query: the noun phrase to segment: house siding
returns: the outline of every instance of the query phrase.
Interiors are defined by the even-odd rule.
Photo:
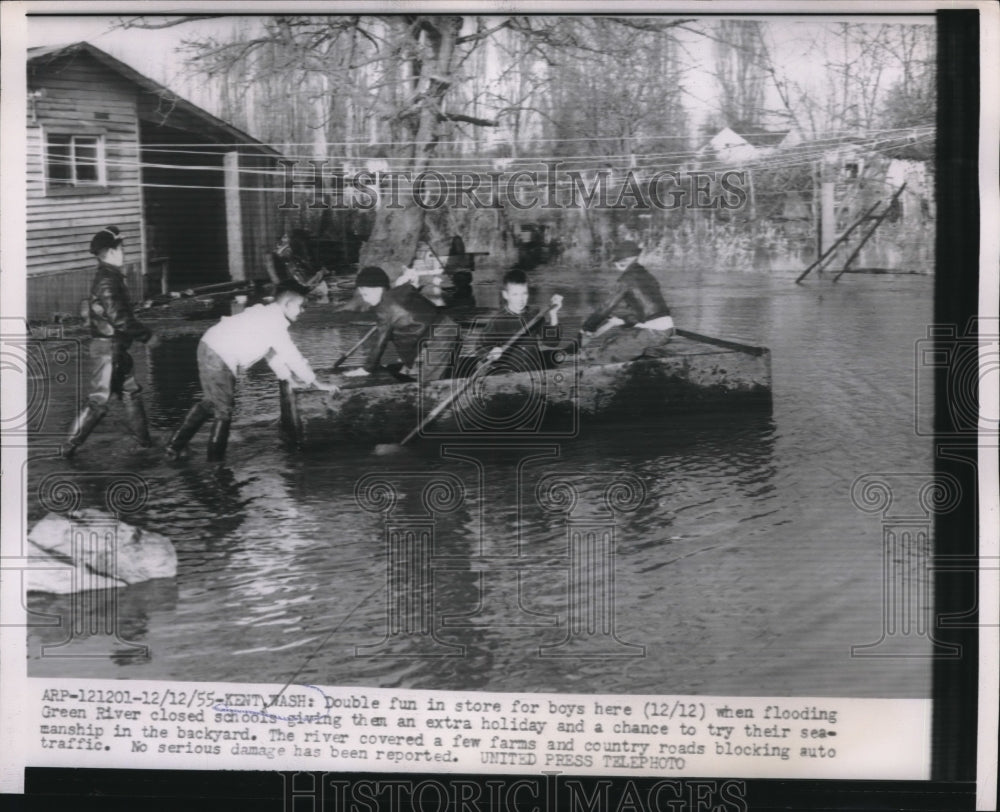
[[[26,198],[28,299],[27,310],[28,319],[47,319],[55,312],[76,312],[75,304],[88,293],[95,261],[88,249],[93,233],[110,224],[118,225],[126,239],[126,257],[141,275],[143,251],[141,197],[138,162],[138,132],[136,87],[88,55],[78,54],[41,65],[29,65],[29,87],[43,94],[34,101],[34,116],[29,115],[27,138],[28,153]],[[73,133],[99,133],[104,135],[107,186],[100,191],[77,194],[65,191],[53,195],[45,183],[45,134],[51,130]]]
[[[256,169],[274,169],[278,155],[254,139],[187,102],[91,45],[79,43],[28,58],[29,110],[27,125],[27,314],[30,321],[48,320],[58,313],[77,314],[80,300],[88,294],[95,262],[88,249],[93,233],[108,225],[118,225],[126,239],[126,271],[134,298],[159,289],[163,267],[170,265],[170,283],[194,284],[240,273],[226,263],[226,207],[221,155],[229,150],[240,152],[239,194],[245,278],[267,278],[263,259],[277,238],[278,219],[274,194],[259,189],[276,185],[275,181],[252,172]],[[103,135],[106,172],[104,187],[75,190],[65,187],[56,191],[46,188],[45,138],[52,131],[68,134],[98,134]],[[175,146],[192,142],[203,150],[144,151],[143,143],[162,141]],[[177,231],[200,236],[200,242],[178,239]],[[199,164],[219,165],[218,175],[199,169]],[[221,236],[211,232],[222,223]]]

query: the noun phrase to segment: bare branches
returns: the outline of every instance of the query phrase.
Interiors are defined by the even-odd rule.
[[[201,20],[216,19],[224,15],[199,15],[171,16],[163,18],[143,15],[139,16],[119,18],[114,27],[125,29],[133,28],[151,30],[171,28],[184,24]]]
[[[495,120],[481,118],[458,113],[446,113],[438,113],[438,120],[456,122],[466,123],[481,127],[497,127],[499,123]]]

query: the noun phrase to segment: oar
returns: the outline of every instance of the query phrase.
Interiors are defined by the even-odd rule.
[[[237,295],[252,290],[254,286],[252,282],[240,281],[211,285],[163,294],[152,298],[142,303],[142,309],[147,309],[172,305],[183,299],[188,299],[204,295],[227,294]]]
[[[378,444],[375,449],[375,455],[389,454],[401,450],[403,446],[411,440],[426,426],[434,420],[486,370],[494,362],[487,360],[471,375],[467,378],[442,401],[406,435],[400,443],[392,443]],[[553,309],[556,305],[551,305],[539,313],[524,326],[502,346],[499,358],[520,338]]]
[[[701,343],[717,346],[757,356],[763,355],[767,350],[762,347],[724,340],[700,334],[676,327],[675,331],[678,336]]]
[[[331,369],[331,372],[336,371],[378,328],[378,323],[369,329],[352,347],[339,357]]]

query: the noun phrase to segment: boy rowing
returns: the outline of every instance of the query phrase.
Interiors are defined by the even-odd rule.
[[[476,354],[482,359],[491,363],[495,371],[523,371],[549,368],[552,353],[559,343],[558,313],[562,306],[563,298],[560,294],[553,294],[547,316],[548,325],[543,327],[541,320],[534,321],[539,313],[528,309],[530,295],[527,278],[523,270],[513,269],[505,274],[502,280],[501,293],[503,305],[483,326],[479,333],[477,341],[478,350]],[[515,341],[505,351],[504,346],[516,337]]]
[[[389,343],[393,345],[404,365],[400,372],[424,382],[439,380],[449,373],[457,356],[459,345],[459,326],[423,296],[410,281],[415,275],[408,271],[392,288],[385,270],[376,266],[366,266],[359,273],[356,280],[356,288],[363,303],[375,312],[377,331],[375,344],[369,352],[363,365],[346,373],[345,377],[365,376],[375,372]]]
[[[582,332],[585,343],[582,358],[592,363],[613,363],[633,360],[644,355],[655,355],[669,342],[675,331],[674,324],[659,284],[649,271],[638,262],[640,248],[635,242],[625,241],[613,255],[613,265],[621,274],[605,302],[583,323]]]

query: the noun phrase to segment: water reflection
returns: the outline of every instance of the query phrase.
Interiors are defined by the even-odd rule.
[[[264,364],[242,381],[227,467],[221,475],[205,463],[197,441],[188,464],[173,467],[119,450],[115,431],[97,431],[76,469],[139,471],[149,484],[150,501],[136,521],[173,539],[182,562],[173,594],[133,605],[136,635],[154,652],[150,662],[126,666],[107,659],[78,664],[38,659],[38,642],[58,640],[51,630],[32,631],[30,672],[193,679],[298,681],[450,689],[616,692],[817,693],[921,697],[929,688],[929,669],[909,662],[850,659],[850,646],[876,640],[881,619],[881,529],[877,519],[853,509],[849,488],[858,475],[881,470],[933,470],[933,448],[913,431],[914,349],[931,319],[931,280],[914,277],[855,279],[833,286],[795,286],[788,280],[706,273],[661,275],[678,325],[703,333],[771,347],[775,399],[772,414],[690,415],[587,428],[576,438],[519,449],[420,441],[399,457],[374,457],[367,448],[330,448],[302,454],[278,441],[276,385]],[[622,643],[645,647],[643,657],[561,658],[541,655],[567,638],[573,580],[570,557],[574,526],[599,526],[614,525],[614,632]],[[429,575],[410,584],[410,605],[430,610],[413,622],[431,628],[445,653],[462,646],[462,656],[426,656],[413,636],[395,636],[381,650],[399,588],[389,586],[393,552],[385,530],[421,519],[432,534]],[[165,430],[181,417],[196,392],[195,335],[166,340],[149,358],[151,411]],[[333,316],[337,301],[309,309],[292,334],[315,366],[328,366],[366,331],[369,322]],[[564,292],[563,337],[571,337],[588,308],[613,282],[613,274],[550,269],[533,279],[533,302]],[[398,493],[390,514],[363,508],[355,494],[359,481],[372,475],[395,481]],[[452,510],[428,510],[420,483],[435,476],[460,482],[464,498]],[[605,490],[614,478],[638,482],[644,496],[636,510],[609,510]],[[570,481],[575,493],[571,511],[541,504],[538,488],[559,475]],[[29,468],[29,515],[40,515],[33,491],[44,476],[62,468],[56,459],[39,459]],[[492,277],[477,270],[477,301],[496,299]],[[49,610],[61,599],[31,595],[28,607]]]

